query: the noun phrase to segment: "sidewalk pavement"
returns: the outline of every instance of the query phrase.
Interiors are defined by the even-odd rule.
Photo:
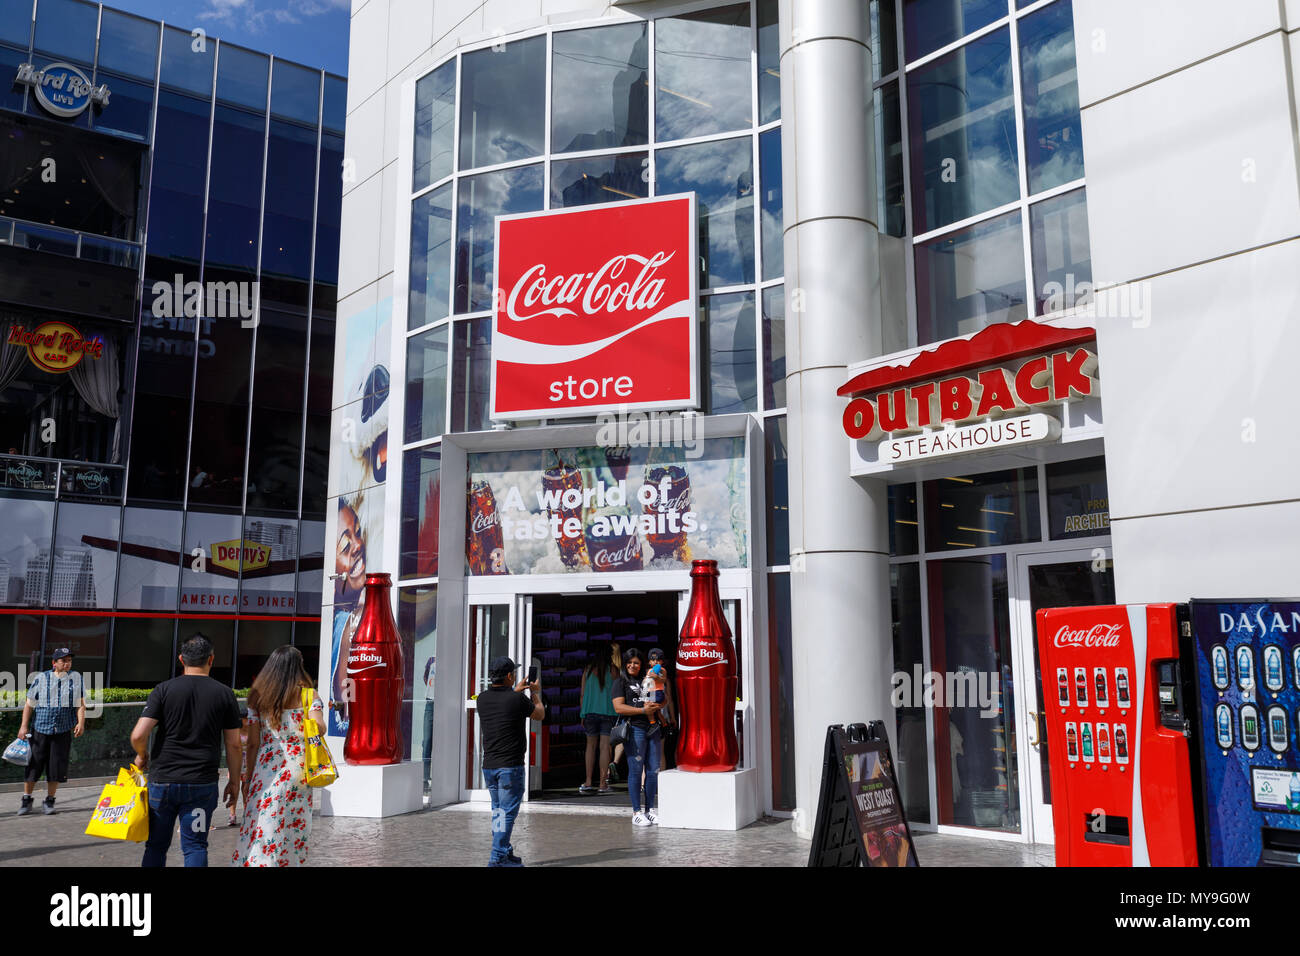
[[[529,866],[805,866],[810,844],[794,835],[789,820],[766,817],[742,831],[728,832],[633,828],[629,812],[615,814],[606,809],[575,810],[563,805],[526,804],[518,817],[512,838],[517,852]],[[381,820],[314,816],[309,866],[482,866],[487,862],[491,840],[491,815],[487,805],[460,804]],[[83,834],[101,787],[66,787],[59,790],[56,815],[46,816],[39,811],[45,788],[38,784],[34,813],[18,817],[19,793],[0,795],[0,867],[137,867],[144,846],[87,837]],[[917,854],[923,866],[1052,866],[1052,848],[970,837],[916,833]],[[210,834],[210,866],[226,866],[235,847],[238,829],[226,827],[226,808],[218,807],[217,826]],[[166,865],[182,866],[178,835],[174,838]]]

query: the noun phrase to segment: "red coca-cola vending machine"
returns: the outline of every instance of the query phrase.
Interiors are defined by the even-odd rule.
[[[1043,682],[1057,866],[1197,866],[1197,833],[1186,705],[1178,670],[1180,606],[1172,604],[1060,608],[1038,610],[1036,622]]]

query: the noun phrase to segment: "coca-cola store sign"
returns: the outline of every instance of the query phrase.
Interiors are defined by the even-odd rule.
[[[497,218],[495,314],[492,339],[491,418],[501,420],[586,416],[603,409],[698,408],[696,222],[695,194],[689,194]]]

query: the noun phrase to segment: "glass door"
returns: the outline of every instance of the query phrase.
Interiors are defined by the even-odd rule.
[[[1049,844],[1055,842],[1051,808],[1050,761],[1043,708],[1053,703],[1044,693],[1035,623],[1036,611],[1045,608],[1115,604],[1114,570],[1109,546],[1090,549],[1023,554],[1016,557],[1016,609],[1018,638],[1017,659],[1019,673],[1033,676],[1032,681],[1023,681],[1019,699],[1019,722],[1023,730],[1020,760],[1023,767],[1023,798],[1029,810],[1030,838],[1035,842]]]
[[[512,595],[491,595],[469,599],[466,617],[467,626],[464,682],[465,694],[465,716],[462,751],[465,755],[465,772],[462,781],[462,799],[488,800],[482,777],[482,740],[477,720],[476,699],[489,685],[488,673],[492,659],[505,655],[516,661],[522,659],[517,647],[516,598]]]

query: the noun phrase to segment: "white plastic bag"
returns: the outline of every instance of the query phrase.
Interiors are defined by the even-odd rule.
[[[21,766],[28,766],[30,759],[30,744],[26,739],[17,738],[3,751],[3,759],[10,763]]]

